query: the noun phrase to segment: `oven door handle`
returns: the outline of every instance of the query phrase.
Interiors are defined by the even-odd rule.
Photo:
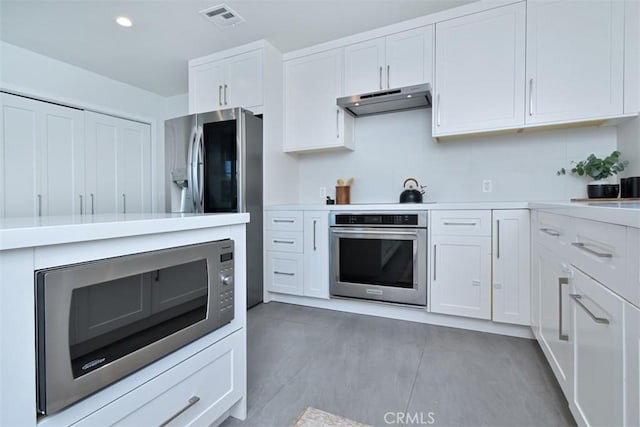
[[[417,232],[405,231],[387,231],[369,230],[363,231],[365,230],[344,230],[332,230],[334,235],[349,234],[353,234],[364,235],[368,234],[379,235],[385,235],[389,236],[398,235],[417,236],[418,234]]]

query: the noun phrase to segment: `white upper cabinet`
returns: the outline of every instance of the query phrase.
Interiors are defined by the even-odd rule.
[[[2,117],[0,121],[0,150],[3,154],[0,160],[2,173],[0,179],[0,216],[13,217],[19,216],[62,215],[80,214],[82,207],[84,172],[83,151],[84,147],[83,112],[80,110],[7,94],[0,94]]]
[[[433,100],[433,136],[439,136],[521,127],[524,123],[525,24],[525,3],[523,2],[452,19],[436,24],[435,72],[435,82]]]
[[[197,113],[228,108],[239,107],[247,108],[263,104],[263,72],[262,67],[263,56],[261,50],[253,50],[248,52],[221,59],[207,61],[203,59],[191,61],[189,67],[189,109],[191,113]]]
[[[624,114],[630,114],[638,113],[640,110],[640,3],[636,0],[625,0],[625,31],[624,90]]]
[[[433,25],[428,26],[366,41],[345,47],[345,95],[352,95],[423,83],[431,83],[432,79],[433,55]]]
[[[526,83],[527,103],[526,124],[542,124],[586,120],[618,115],[623,113],[624,1],[531,1],[527,3],[527,64]]]
[[[335,104],[342,91],[343,83],[342,75],[343,53],[342,48],[327,51],[297,58],[286,61],[284,65],[285,109],[285,129],[284,152],[297,152],[344,148],[353,149],[353,119]]]

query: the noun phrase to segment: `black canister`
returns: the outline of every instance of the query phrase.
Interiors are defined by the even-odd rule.
[[[621,198],[640,198],[640,176],[636,176],[638,177],[633,177],[623,178],[620,180],[621,190]]]

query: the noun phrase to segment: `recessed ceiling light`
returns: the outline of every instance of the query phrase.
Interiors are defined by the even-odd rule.
[[[131,20],[129,18],[122,16],[116,18],[116,22],[120,25],[124,27],[130,27],[133,25]]]

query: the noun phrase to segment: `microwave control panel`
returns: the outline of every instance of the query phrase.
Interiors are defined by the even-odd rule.
[[[234,317],[234,270],[233,251],[231,247],[228,251],[224,248],[223,248],[220,254],[219,261],[219,268],[218,275],[219,279],[218,288],[220,326],[230,322]]]

